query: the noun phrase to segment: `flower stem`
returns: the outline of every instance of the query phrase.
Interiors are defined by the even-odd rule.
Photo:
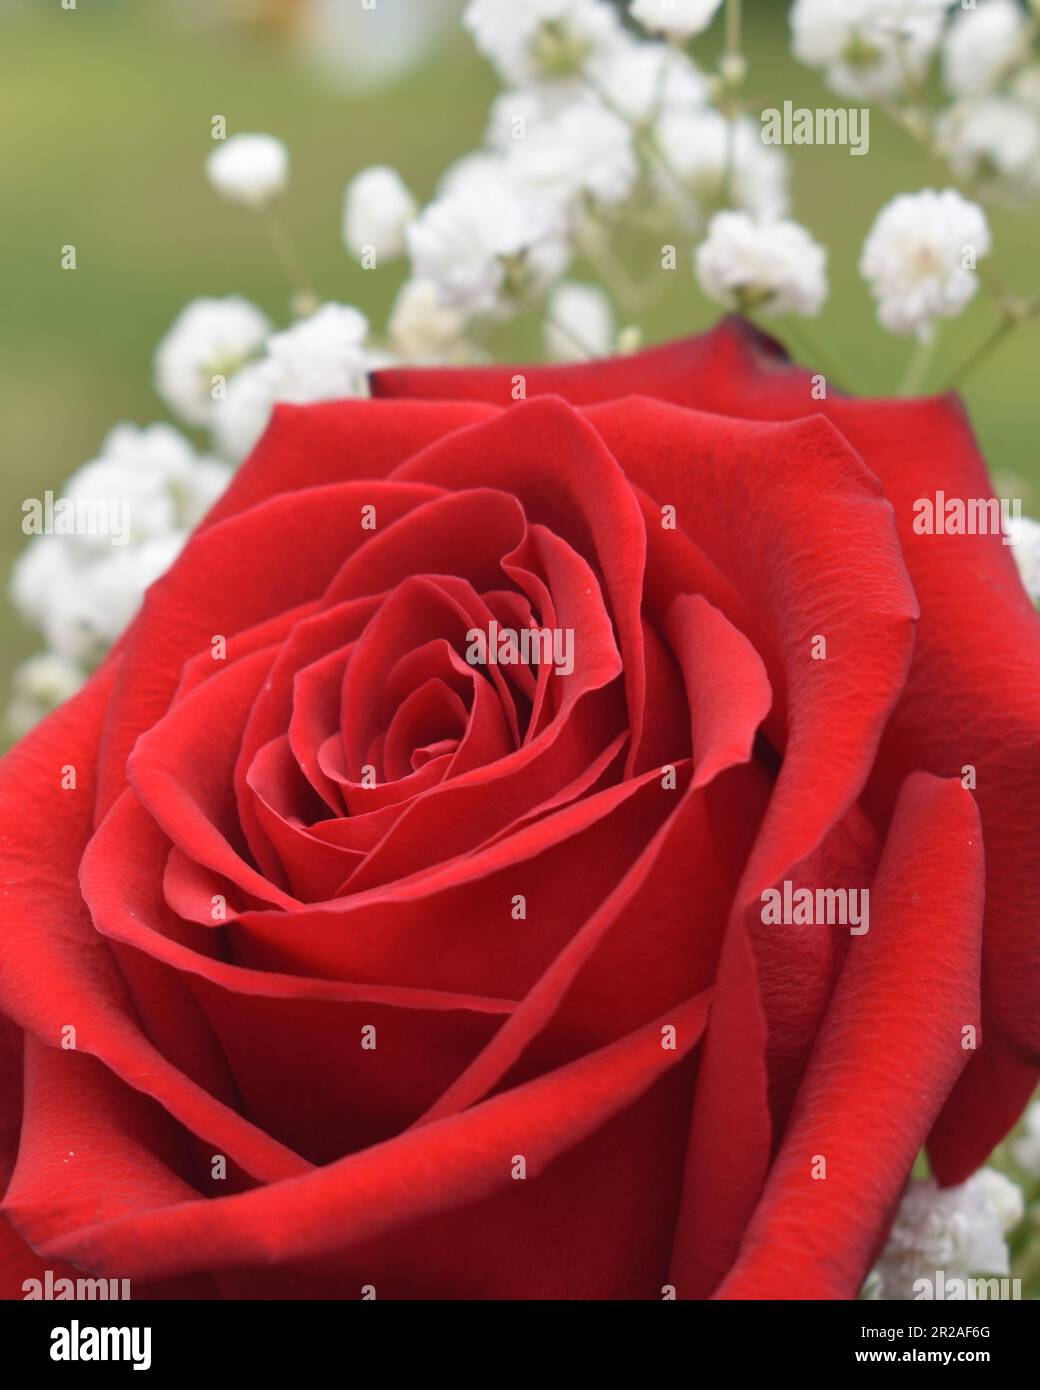
[[[545,322],[570,343],[581,355],[585,360],[595,360],[601,355],[594,350],[572,329],[561,320],[550,312],[547,306],[538,306]]]
[[[742,0],[726,0],[725,29],[725,43],[727,56],[740,56],[742,45]]]
[[[742,0],[726,0],[725,21],[725,51],[722,66],[722,75],[726,96],[728,126],[727,131],[724,182],[724,206],[731,206],[736,169],[736,145],[738,122],[743,109],[744,62],[742,52]]]
[[[777,333],[793,347],[796,353],[804,359],[804,364],[811,369],[821,371],[829,385],[840,385],[845,378],[843,373],[826,351],[820,348],[811,335],[802,327],[802,320],[797,320],[798,326],[793,328],[791,318],[785,318],[777,327]],[[773,332],[767,324],[763,324],[756,318],[763,330],[773,336]]]
[[[634,147],[642,162],[644,169],[652,165],[670,186],[684,220],[688,225],[687,230],[694,230],[699,220],[699,213],[691,198],[689,190],[660,147],[654,134],[652,121],[648,124],[640,124],[618,105],[601,85],[586,77],[583,84],[601,104],[628,127],[632,135]],[[664,66],[662,62],[658,88],[663,84]],[[659,110],[655,110],[654,119],[659,114]]]
[[[608,232],[601,225],[590,220],[584,233],[579,232],[578,251],[603,281],[617,302],[628,315],[639,315],[646,308],[648,296],[642,287],[636,284],[610,245]]]
[[[317,301],[308,283],[308,277],[301,257],[287,229],[275,212],[268,206],[260,210],[261,220],[275,255],[286,274],[298,300],[308,305],[316,305]]]
[[[899,385],[897,393],[900,397],[909,397],[921,394],[921,389],[932,363],[938,335],[934,330],[930,338],[918,341],[908,360],[907,365]]]
[[[1022,321],[1020,317],[1006,313],[995,326],[962,361],[949,378],[946,389],[950,390],[958,389],[964,380],[978,369],[1000,345],[1008,334]]]

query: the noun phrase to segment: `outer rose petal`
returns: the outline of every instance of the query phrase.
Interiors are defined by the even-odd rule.
[[[821,1030],[784,1139],[737,1259],[716,1296],[733,1299],[854,1299],[861,1286],[880,1237],[879,1218],[894,1207],[919,1147],[970,1053],[963,1049],[963,1028],[977,1025],[984,866],[978,811],[960,784],[918,774],[906,780],[871,894],[870,931],[853,942]],[[825,1180],[813,1174],[819,1158],[826,1160]]]
[[[20,1138],[23,1090],[23,1054],[47,1053],[55,1057],[70,1058],[70,1053],[49,1053],[31,1038],[24,1038],[19,1030],[0,1015],[0,1191],[7,1190],[14,1167]],[[43,1285],[48,1271],[55,1282],[62,1279],[78,1280],[84,1277],[84,1271],[69,1264],[41,1257],[22,1237],[6,1215],[0,1215],[0,1301],[25,1300],[35,1291],[26,1283],[33,1279]],[[137,1285],[131,1292],[134,1298],[163,1297],[208,1298],[217,1293],[212,1280],[204,1276],[158,1287]],[[67,1144],[62,1148],[63,1133],[55,1146],[59,1155],[68,1158]],[[50,1115],[60,1121],[63,1111],[52,1105]],[[66,1164],[64,1187],[69,1187]]]
[[[6,846],[0,888],[5,906],[4,930],[0,937],[0,1006],[8,1016],[51,1048],[60,1046],[65,1025],[76,1027],[76,1049],[99,1057],[129,1085],[156,1099],[171,1113],[260,1180],[270,1181],[307,1171],[307,1163],[248,1122],[170,1064],[140,1031],[126,984],[104,939],[94,929],[70,866],[78,863],[91,830],[98,734],[117,668],[111,661],[81,691],[22,740],[0,764],[0,842]],[[76,789],[61,789],[62,768],[76,767]]]
[[[859,796],[872,770],[883,729],[900,696],[910,661],[917,607],[898,545],[891,510],[878,485],[834,428],[821,419],[779,424],[734,422],[638,398],[591,408],[587,412],[630,478],[661,500],[675,504],[679,522],[745,599],[757,647],[770,656],[786,706],[782,764],[766,820],[746,869],[720,963],[717,995],[698,1079],[688,1181],[681,1220],[699,1273],[684,1270],[684,1280],[706,1295],[729,1266],[771,1160],[766,1054],[769,1021],[761,1012],[759,974],[769,962],[758,961],[745,938],[744,910],[766,889],[813,851]],[[812,659],[816,634],[826,639],[826,659]],[[719,1146],[734,1143],[732,1156],[720,1161]]]
[[[305,1179],[272,1184],[241,1195],[141,1208],[135,1192],[157,1192],[167,1177],[138,1172],[121,1214],[47,1237],[54,1224],[45,1210],[25,1203],[19,1222],[46,1256],[68,1257],[92,1269],[142,1280],[190,1271],[287,1266],[271,1275],[275,1292],[307,1295],[291,1263],[303,1260],[325,1283],[348,1276],[356,1289],[370,1277],[386,1296],[479,1296],[658,1297],[664,1269],[659,1241],[672,1220],[677,1172],[667,1161],[685,1117],[681,1097],[690,1080],[684,1061],[699,1040],[710,996],[705,993],[604,1049],[455,1116],[414,1130],[314,1171]],[[548,1261],[530,1234],[534,1225],[548,1242],[564,1235],[566,1255]],[[605,1232],[601,1221],[605,1203],[630,1215]],[[661,1047],[661,1026],[676,1027],[676,1050]],[[526,1158],[527,1180],[512,1181],[515,1155]],[[436,1224],[443,1214],[451,1215],[449,1240]],[[97,1141],[110,1144],[108,1126],[99,1127]],[[333,1256],[331,1271],[319,1266],[324,1255]],[[487,1242],[489,1223],[497,1237]]]
[[[282,493],[295,493],[301,489],[353,481],[384,479],[412,454],[454,430],[477,422],[495,413],[490,408],[467,402],[432,403],[417,401],[373,409],[372,401],[351,399],[300,406],[282,403],[276,405],[269,425],[252,453],[234,475],[231,484],[203,521],[207,528]]]

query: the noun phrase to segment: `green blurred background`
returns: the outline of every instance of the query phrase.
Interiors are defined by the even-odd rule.
[[[20,529],[22,499],[61,485],[97,448],[113,423],[167,418],[150,385],[153,349],[184,303],[200,295],[244,294],[285,323],[290,290],[256,223],[242,210],[219,201],[202,176],[213,114],[227,116],[229,132],[265,130],[284,138],[293,156],[291,190],[282,210],[320,295],[362,307],[380,330],[404,269],[399,265],[365,273],[347,257],[338,234],[343,186],[354,171],[374,161],[396,164],[420,197],[428,196],[446,164],[479,143],[497,80],[456,23],[421,67],[391,85],[356,94],[321,79],[278,25],[191,25],[191,0],[79,0],[76,11],[62,11],[61,0],[0,0],[0,129],[4,130],[0,368],[2,434],[0,576],[5,586],[13,559],[26,541]],[[947,182],[946,175],[878,112],[873,113],[868,157],[831,147],[793,149],[794,213],[829,249],[832,290],[827,309],[810,330],[840,367],[845,386],[861,394],[892,393],[912,348],[882,333],[855,265],[865,235],[880,205],[899,192]],[[1040,471],[1034,448],[1038,324],[1019,332],[972,380],[965,394],[991,468],[1035,513]],[[749,92],[757,106],[835,104],[815,75],[789,57],[785,3],[747,0]],[[990,263],[1012,287],[1026,293],[1040,290],[1035,217],[1007,212],[993,215],[996,252]],[[682,288],[647,315],[643,328],[649,342],[702,329],[719,313],[697,292],[684,254]],[[941,343],[931,381],[938,383],[996,319],[982,297]],[[5,603],[0,604],[0,702],[6,701],[10,670],[39,644]],[[537,326],[523,320],[509,327],[502,350],[518,357],[538,354]],[[719,25],[701,44],[703,66],[715,60]],[[78,270],[59,269],[60,247],[77,246]]]

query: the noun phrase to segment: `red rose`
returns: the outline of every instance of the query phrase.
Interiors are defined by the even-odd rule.
[[[136,1294],[260,1296],[621,1297],[855,1297],[924,1139],[942,1181],[963,1180],[1016,1119],[1035,1083],[1040,1055],[1036,931],[1040,905],[1040,627],[999,536],[916,536],[913,500],[935,493],[988,497],[988,477],[956,402],[819,400],[811,378],[744,325],[728,321],[709,336],[590,367],[382,373],[374,401],[281,408],[259,447],[90,686],[13,750],[3,765],[1,1000],[25,1089],[12,1123],[5,1294],[45,1267],[129,1279]],[[836,903],[845,891],[849,918],[773,921],[765,903]],[[515,646],[535,628],[560,647]]]

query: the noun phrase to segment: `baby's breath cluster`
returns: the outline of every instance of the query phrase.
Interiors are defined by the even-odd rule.
[[[905,1301],[966,1296],[953,1290],[952,1281],[988,1276],[1007,1277],[1011,1272],[1008,1237],[1023,1219],[1025,1208],[1021,1189],[1000,1171],[985,1166],[960,1186],[940,1190],[933,1179],[913,1178],[907,1186],[886,1247],[864,1290],[867,1297]]]
[[[305,403],[367,393],[369,372],[385,363],[464,364],[494,360],[500,327],[518,316],[536,316],[548,360],[580,360],[633,350],[642,341],[642,317],[657,298],[677,292],[761,316],[813,317],[828,299],[827,251],[793,215],[788,149],[764,138],[765,95],[755,97],[742,50],[742,0],[467,0],[462,25],[500,80],[479,144],[418,188],[384,162],[354,171],[343,190],[341,230],[345,253],[365,269],[395,276],[396,296],[382,332],[357,308],[315,291],[288,232],[292,166],[286,145],[270,133],[217,131],[203,170],[216,195],[245,209],[270,244],[292,287],[286,321],[277,324],[241,294],[196,299],[182,310],[158,344],[154,361],[155,391],[179,425],[120,426],[63,490],[71,496],[103,493],[128,500],[132,521],[128,542],[118,547],[75,535],[41,535],[31,541],[12,576],[13,602],[44,637],[47,652],[17,673],[13,719],[19,732],[81,682],[134,615],[146,585],[167,567],[193,526],[261,435],[277,402]],[[980,261],[997,258],[984,205],[990,200],[1023,204],[1040,198],[1040,0],[976,0],[794,0],[788,11],[793,54],[819,72],[839,97],[870,104],[946,162],[950,186],[899,193],[864,231],[859,267],[885,330],[928,342],[982,290],[993,295],[1002,320],[993,342],[1035,311],[1040,302],[1010,295]],[[1023,528],[1014,549],[1027,583],[1037,593],[1035,536]],[[967,372],[990,348],[966,354]]]
[[[227,486],[232,470],[224,460],[198,454],[184,433],[163,422],[144,429],[121,423],[105,438],[98,456],[81,467],[65,485],[60,501],[70,514],[105,519],[106,527],[87,530],[56,526],[32,539],[16,561],[9,589],[16,609],[45,638],[46,656],[29,660],[16,674],[10,724],[19,734],[76,690],[117,639],[136,612],[147,587],[170,567],[190,533]]]
[[[878,216],[863,249],[860,268],[876,300],[880,322],[888,331],[930,341],[940,320],[958,315],[979,289],[978,260],[992,250],[985,204],[994,203],[1023,207],[1040,202],[1040,7],[1031,0],[848,0],[796,0],[789,11],[793,52],[801,61],[818,69],[835,94],[871,103],[923,145],[948,171],[951,187],[899,194]],[[1037,311],[1038,303],[1013,299],[993,281],[991,287],[1001,314],[1019,320]]]

